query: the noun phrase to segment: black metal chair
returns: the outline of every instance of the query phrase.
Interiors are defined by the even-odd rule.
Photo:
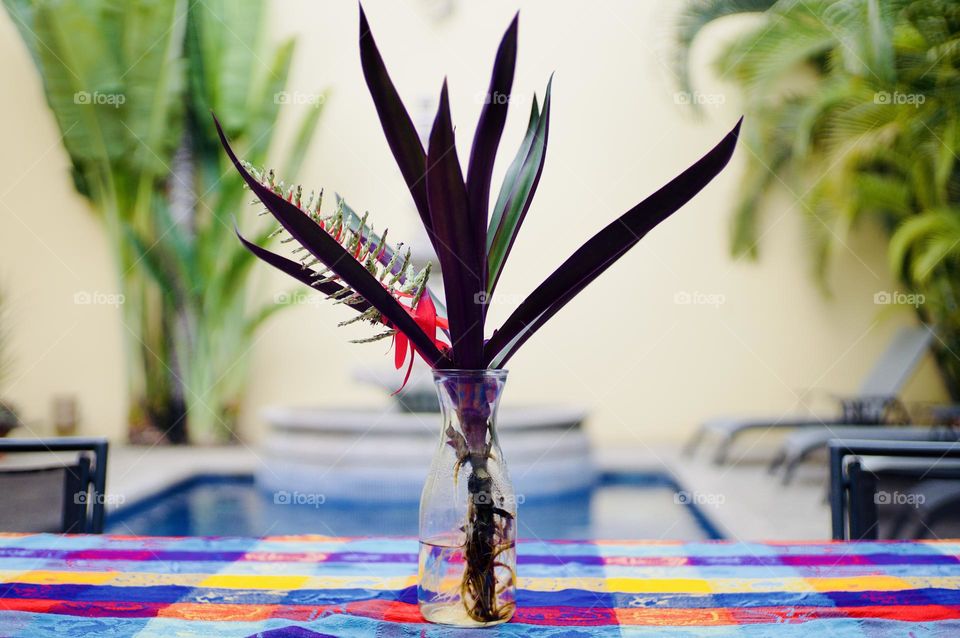
[[[793,432],[786,436],[779,452],[768,468],[770,474],[782,470],[781,479],[782,485],[789,485],[800,464],[814,454],[823,450],[831,439],[844,439],[888,441],[956,442],[960,439],[960,430],[953,426],[926,425],[894,426],[836,425],[829,428],[806,428]]]
[[[18,465],[0,465],[0,531],[17,532],[102,533],[104,524],[105,489],[108,441],[102,438],[65,437],[49,439],[0,439],[0,455],[31,453],[78,453],[70,462]]]
[[[932,534],[931,525],[947,520],[945,513],[956,513],[960,497],[960,443],[835,439],[828,443],[830,470],[830,497],[833,539],[838,540],[874,540],[879,537],[880,521],[880,506],[884,506],[889,524],[883,538],[922,538]],[[919,523],[911,529],[910,518]],[[892,487],[891,491],[881,490],[881,486]]]

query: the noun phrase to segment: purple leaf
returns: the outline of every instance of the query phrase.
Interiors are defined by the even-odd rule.
[[[337,275],[347,285],[373,306],[397,329],[407,336],[427,363],[434,367],[445,365],[447,360],[431,339],[422,330],[408,313],[371,273],[301,210],[262,184],[245,169],[231,148],[215,116],[214,120],[222,144],[233,164],[256,196],[278,221],[299,243]]]
[[[261,260],[282,271],[313,289],[328,295],[333,295],[342,291],[343,287],[334,282],[320,282],[314,270],[304,267],[301,263],[291,260],[267,250],[248,240],[240,233],[239,228],[234,229],[243,246]],[[362,313],[372,306],[364,299],[357,303],[348,306]]]
[[[425,180],[426,164],[426,155],[415,128],[386,69],[361,5],[360,10],[360,51],[362,70],[381,123],[386,139],[411,194],[422,221],[429,233],[431,224]]]
[[[476,246],[481,252],[481,267],[486,268],[486,235],[490,186],[498,147],[507,115],[515,68],[517,47],[518,13],[512,21],[502,39],[497,52],[489,86],[474,137],[469,164],[466,184],[474,237],[485,239]],[[486,274],[482,278],[486,283]]]
[[[482,276],[481,252],[476,247],[484,243],[484,237],[475,236],[470,214],[468,198],[457,154],[450,112],[447,85],[445,80],[441,93],[439,108],[430,136],[428,151],[428,168],[426,181],[432,227],[432,239],[439,259],[444,282],[451,341],[452,357],[457,367],[474,369],[482,367],[483,351],[483,306],[480,302],[484,287]]]
[[[674,179],[592,237],[527,297],[486,344],[485,361],[488,366],[496,368],[502,367],[524,342],[541,326],[584,288],[631,248],[652,229],[691,199],[727,165],[735,147],[743,118],[712,150]]]

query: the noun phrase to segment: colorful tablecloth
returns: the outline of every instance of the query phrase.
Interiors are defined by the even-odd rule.
[[[592,636],[960,636],[960,541],[916,542],[783,544],[644,542],[520,542],[518,609],[514,621],[496,628],[464,631],[423,624],[416,605],[417,542],[412,539],[307,537],[231,538],[173,538],[104,536],[1,535],[0,548],[0,636],[34,638],[74,636],[203,637],[306,637]]]

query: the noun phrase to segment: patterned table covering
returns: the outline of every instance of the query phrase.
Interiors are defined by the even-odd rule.
[[[34,638],[78,636],[315,638],[319,636],[358,637],[529,636],[600,637],[669,636],[960,636],[960,541],[863,543],[587,542],[520,542],[518,609],[513,621],[492,629],[458,630],[423,623],[416,605],[417,544],[416,539],[303,537],[233,538],[178,538],[106,536],[0,535],[0,636]]]

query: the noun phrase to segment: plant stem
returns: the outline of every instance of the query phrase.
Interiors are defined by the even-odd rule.
[[[466,565],[463,584],[465,592],[469,594],[463,598],[470,614],[475,620],[488,622],[499,619],[499,615],[496,610],[496,583],[495,562],[497,542],[496,537],[496,527],[492,494],[492,479],[487,471],[485,455],[471,455],[471,472],[468,479],[468,491],[470,495],[467,516],[465,556]]]
[[[470,617],[479,622],[493,622],[505,619],[512,612],[512,603],[501,606],[498,599],[498,583],[497,566],[506,567],[497,560],[501,553],[512,547],[507,533],[513,518],[504,510],[496,505],[493,492],[493,479],[487,469],[488,453],[472,454],[469,459],[471,470],[468,480],[469,499],[465,526],[466,538],[464,552],[465,567],[461,588],[461,598]]]
[[[510,618],[515,607],[512,591],[515,575],[512,560],[502,559],[502,555],[513,551],[513,515],[504,504],[504,498],[493,468],[500,460],[494,455],[497,445],[491,409],[496,389],[481,381],[476,383],[451,384],[444,389],[457,415],[446,430],[447,442],[457,453],[457,468],[469,465],[470,469],[467,478],[467,499],[465,517],[461,529],[464,534],[462,579],[460,585],[460,600],[467,615],[474,621],[485,624],[502,622]]]

